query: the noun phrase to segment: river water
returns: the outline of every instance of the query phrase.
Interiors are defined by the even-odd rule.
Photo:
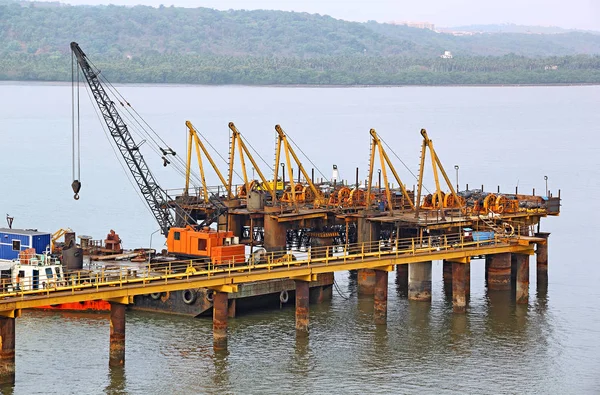
[[[466,186],[511,192],[545,191],[544,175],[554,196],[560,188],[563,201],[561,216],[542,220],[542,230],[551,232],[549,247],[549,282],[547,291],[536,289],[534,257],[531,266],[530,302],[528,306],[517,306],[505,295],[485,292],[483,260],[471,262],[471,297],[467,315],[455,315],[443,291],[441,262],[434,262],[432,303],[410,302],[396,291],[395,273],[390,273],[387,326],[375,326],[372,321],[373,303],[370,297],[358,297],[355,282],[345,273],[335,274],[340,289],[329,303],[311,306],[309,339],[296,339],[293,307],[243,314],[229,321],[229,351],[223,354],[212,351],[212,321],[128,311],[125,369],[108,368],[109,321],[106,315],[27,311],[17,320],[16,385],[1,391],[14,394],[231,393],[600,393],[600,268],[595,247],[600,233],[597,202],[600,191],[600,87],[494,87],[298,88],[155,86],[119,86],[121,92],[149,124],[183,158],[187,132],[184,123],[188,118],[226,159],[229,121],[233,121],[258,153],[261,170],[268,174],[274,156],[275,124],[280,124],[310,159],[318,177],[330,177],[332,164],[339,166],[341,177],[353,182],[356,166],[365,179],[369,153],[369,128],[374,128],[393,150],[392,158],[405,184],[412,186],[418,165],[421,139],[419,129],[426,128],[452,180],[457,177],[453,167],[458,164],[461,189]],[[52,231],[65,226],[98,239],[114,228],[129,248],[151,245],[160,249],[164,240],[155,231],[158,227],[122,169],[85,93],[81,102],[81,200],[72,199],[71,112],[71,89],[70,85],[0,83],[0,211],[14,216],[14,227]],[[151,152],[143,155],[163,188],[183,188],[184,178]],[[216,175],[206,175],[210,185],[217,185]]]

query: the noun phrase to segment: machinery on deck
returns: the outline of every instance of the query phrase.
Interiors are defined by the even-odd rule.
[[[87,57],[76,42],[71,42],[72,53],[78,64],[107,126],[109,132],[121,154],[149,208],[160,227],[162,234],[167,237],[168,252],[178,255],[189,256],[203,256],[212,257],[216,254],[215,260],[221,262],[224,257],[230,257],[239,253],[243,254],[243,247],[237,246],[230,232],[223,232],[213,231],[208,228],[211,222],[227,211],[227,207],[221,202],[217,196],[206,196],[207,203],[213,205],[212,215],[207,217],[200,225],[183,209],[169,197],[167,193],[156,181],[140,151],[141,144],[136,144],[127,126],[117,110],[114,101],[109,97],[100,80],[100,72],[88,61]],[[175,151],[168,147],[160,149],[165,166],[170,163],[167,157],[176,155]],[[73,183],[73,189],[77,198],[81,186],[80,181],[76,179]],[[124,106],[130,103],[120,103]]]

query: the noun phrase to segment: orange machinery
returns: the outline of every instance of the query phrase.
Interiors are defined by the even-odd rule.
[[[245,245],[239,243],[239,239],[233,236],[233,232],[229,231],[219,231],[208,229],[197,230],[190,226],[184,228],[174,227],[170,228],[167,238],[167,248],[170,253],[192,257],[210,257],[213,264],[243,263],[245,260]]]

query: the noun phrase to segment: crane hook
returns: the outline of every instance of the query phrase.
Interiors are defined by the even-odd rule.
[[[74,198],[75,200],[79,200],[79,192],[81,188],[81,182],[78,180],[74,180],[71,185],[74,193]]]

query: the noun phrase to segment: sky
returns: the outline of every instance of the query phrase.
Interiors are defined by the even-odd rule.
[[[600,30],[600,0],[344,0],[185,0],[58,0],[72,5],[89,4],[145,5],[154,6],[164,5],[193,8],[204,7],[222,10],[233,9],[268,9],[325,14],[340,19],[359,21],[375,20],[379,22],[402,21],[420,21],[433,23],[437,26],[444,27],[478,24],[495,24],[512,23],[520,25],[554,26],[590,30]]]

